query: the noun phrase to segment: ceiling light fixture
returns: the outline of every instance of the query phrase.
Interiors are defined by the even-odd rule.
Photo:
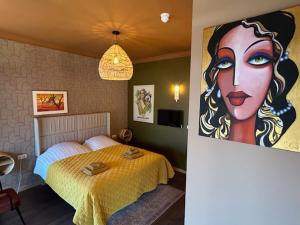
[[[133,72],[133,67],[132,63],[130,59],[122,47],[117,44],[117,37],[120,33],[121,32],[115,30],[111,32],[113,33],[111,34],[115,35],[115,42],[103,55],[99,63],[99,74],[101,78],[101,79],[108,80],[130,80],[132,76]]]
[[[163,23],[167,23],[169,20],[170,14],[165,12],[160,14],[161,20]]]

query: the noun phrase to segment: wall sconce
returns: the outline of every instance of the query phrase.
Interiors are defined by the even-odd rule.
[[[177,83],[174,87],[174,99],[177,103],[179,99],[180,90],[180,87]]]

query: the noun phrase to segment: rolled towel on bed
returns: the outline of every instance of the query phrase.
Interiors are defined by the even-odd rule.
[[[95,163],[91,163],[82,168],[82,172],[86,174],[87,175],[92,176],[103,172],[107,170],[108,169],[110,168],[103,163],[101,162],[93,162]]]
[[[127,159],[131,159],[130,160],[142,157],[144,154],[140,152],[138,153],[129,155],[127,154],[122,155]]]
[[[137,149],[135,148],[131,148],[123,154],[123,158],[124,156],[127,160],[128,159],[132,160],[130,159],[135,159],[143,156],[144,154]]]
[[[140,152],[139,149],[135,148],[131,148],[125,153],[131,154],[135,154]]]
[[[107,166],[102,162],[94,162],[92,163],[91,163],[85,166],[85,168],[89,169],[90,170],[94,170],[105,167]]]

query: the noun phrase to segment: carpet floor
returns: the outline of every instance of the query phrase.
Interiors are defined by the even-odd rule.
[[[155,221],[165,212],[177,201],[184,195],[184,192],[169,185],[160,185],[157,189],[151,192],[146,193],[141,196],[138,201],[132,204],[117,212],[112,216],[108,222],[108,225],[151,225]]]

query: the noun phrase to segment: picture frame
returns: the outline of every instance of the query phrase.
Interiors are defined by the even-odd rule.
[[[136,121],[149,123],[153,123],[154,121],[154,85],[134,85],[133,88],[133,120]]]
[[[205,137],[238,142],[276,149],[300,152],[300,143],[297,133],[300,128],[299,114],[300,110],[300,92],[299,71],[300,66],[299,47],[300,33],[298,29],[300,24],[300,5],[256,16],[211,27],[205,28],[203,32],[202,53],[202,68],[200,86],[199,135]]]
[[[54,114],[63,114],[68,113],[68,102],[67,91],[32,91],[33,105],[33,115],[36,116]]]

